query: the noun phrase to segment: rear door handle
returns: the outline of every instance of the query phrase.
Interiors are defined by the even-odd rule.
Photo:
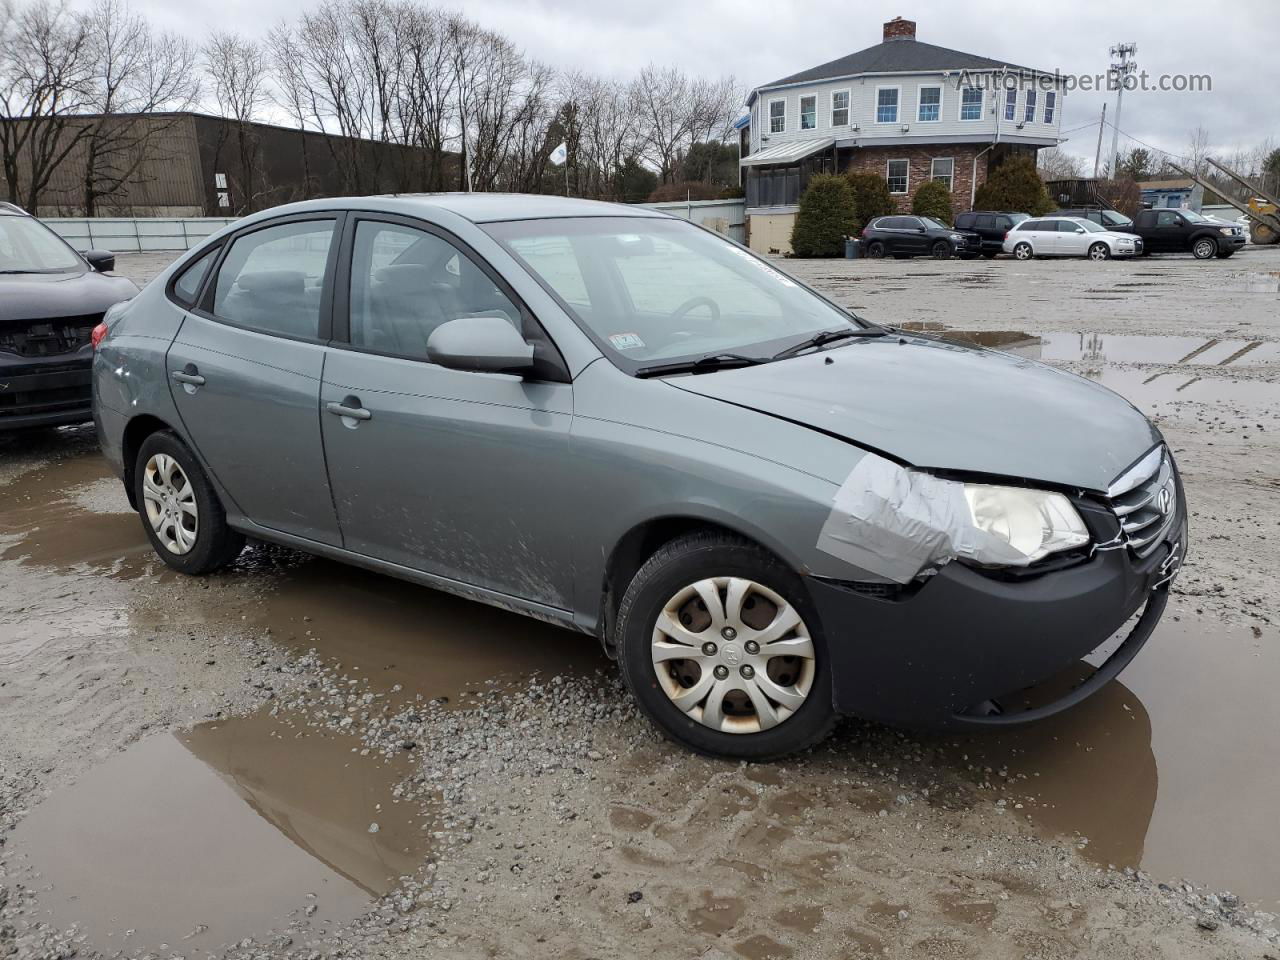
[[[345,418],[362,421],[366,421],[372,418],[372,412],[363,408],[358,398],[349,395],[341,402],[328,402],[325,409],[330,413]]]

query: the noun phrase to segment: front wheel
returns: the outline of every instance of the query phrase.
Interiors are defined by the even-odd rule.
[[[1229,258],[1234,255],[1236,251],[1233,249],[1221,250],[1217,255],[1217,258],[1221,259],[1225,259]]]
[[[713,755],[760,760],[798,751],[823,739],[836,721],[825,643],[818,619],[799,577],[771,554],[743,539],[715,531],[684,536],[660,548],[639,570],[624,594],[616,626],[622,676],[641,708],[665,735],[697,751]]]
[[[1110,259],[1111,255],[1110,249],[1106,243],[1099,241],[1090,246],[1088,253],[1089,259],[1097,261]]]
[[[936,241],[931,248],[931,253],[934,259],[949,259],[952,255],[952,250],[950,244],[946,241]]]
[[[1208,237],[1197,240],[1193,245],[1192,250],[1193,256],[1197,259],[1208,259],[1214,257],[1218,251],[1218,247],[1214,240]]]
[[[1013,254],[1016,259],[1022,261],[1028,261],[1032,259],[1034,255],[1033,249],[1029,243],[1025,242],[1020,242],[1014,247]]]
[[[146,533],[158,555],[169,566],[183,573],[197,575],[211,572],[231,562],[241,551],[245,543],[244,536],[227,526],[225,512],[199,462],[176,434],[166,430],[149,435],[141,445],[134,470],[136,500]]]

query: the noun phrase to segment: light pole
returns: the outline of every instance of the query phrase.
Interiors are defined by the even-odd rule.
[[[1110,65],[1109,72],[1117,81],[1117,96],[1113,128],[1111,179],[1116,179],[1119,169],[1119,153],[1118,140],[1122,101],[1126,78],[1138,69],[1136,63],[1131,59],[1136,53],[1136,43],[1120,43],[1110,48],[1110,56],[1117,59]]]

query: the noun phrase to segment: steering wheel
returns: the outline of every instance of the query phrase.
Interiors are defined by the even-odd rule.
[[[699,295],[688,299],[674,310],[670,315],[671,321],[677,321],[683,319],[693,310],[704,306],[709,308],[710,316],[707,322],[709,326],[718,324],[721,314],[718,304],[712,299],[706,296]]]

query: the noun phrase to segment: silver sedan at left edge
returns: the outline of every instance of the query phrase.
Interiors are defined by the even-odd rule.
[[[1090,380],[1001,353],[885,328],[848,313],[741,246],[687,222],[646,209],[561,198],[485,194],[350,198],[283,206],[239,221],[182,258],[129,302],[111,310],[94,362],[94,411],[104,452],[123,482],[157,554],[175,570],[202,575],[234,560],[248,537],[289,546],[514,610],[599,638],[646,715],[666,734],[699,752],[747,758],[778,756],[818,742],[844,713],[920,728],[995,728],[1045,717],[1081,701],[1117,675],[1152,634],[1186,548],[1186,510],[1177,468],[1158,430],[1128,402]],[[1063,696],[1024,703],[1024,691],[1065,671],[1120,631],[1125,637],[1092,676]]]

